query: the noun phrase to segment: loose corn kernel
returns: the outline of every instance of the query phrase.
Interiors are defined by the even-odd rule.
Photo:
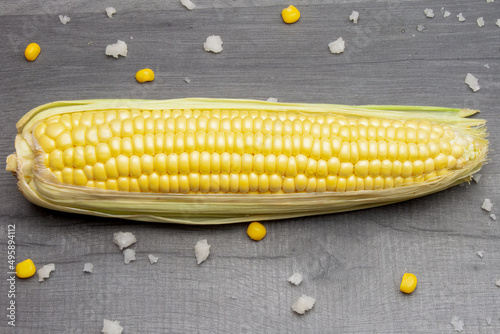
[[[31,259],[27,259],[18,263],[16,266],[16,275],[20,278],[27,278],[31,277],[35,274],[36,270],[36,268],[32,260]]]
[[[253,222],[248,226],[247,230],[247,234],[252,240],[259,241],[263,239],[265,237],[266,233],[266,229],[263,225],[258,222]]]
[[[405,273],[403,276],[401,283],[400,288],[401,291],[408,294],[412,293],[415,289],[417,285],[417,279],[415,275],[411,273]]]
[[[284,22],[288,24],[290,24],[294,23],[298,21],[300,17],[300,13],[298,9],[295,6],[291,5],[290,6],[282,10],[282,17]]]
[[[149,81],[153,81],[155,78],[154,72],[150,69],[149,68],[145,68],[138,71],[135,76],[136,80],[140,83],[149,82]]]
[[[35,43],[29,43],[25,50],[25,58],[29,61],[34,61],[39,55],[41,51],[41,49],[39,45]]]

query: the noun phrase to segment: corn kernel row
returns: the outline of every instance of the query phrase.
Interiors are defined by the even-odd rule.
[[[182,110],[158,110],[121,109],[117,110],[97,111],[90,112],[65,114],[53,116],[44,121],[46,124],[55,123],[61,123],[69,130],[77,126],[86,126],[84,127],[96,126],[110,122],[116,119],[120,121],[142,117],[146,125],[145,128],[151,128],[152,124],[159,118],[166,119],[172,117],[174,120],[181,116],[181,120],[185,119],[188,124],[200,118],[200,122],[208,122],[209,119],[227,120],[240,119],[236,122],[247,123],[252,119],[258,123],[265,121],[277,121],[276,124],[291,124],[287,121],[295,122],[295,127],[299,125],[298,121],[303,123],[302,128],[307,129],[311,128],[315,122],[321,125],[335,122],[342,126],[358,125],[378,127],[409,128],[420,129],[441,134],[450,127],[446,125],[443,126],[425,121],[408,120],[404,121],[387,119],[356,117],[347,117],[340,115],[321,115],[298,113],[281,113],[261,111],[231,110],[193,110],[188,109]]]
[[[152,173],[148,175],[144,174],[136,178],[132,177],[120,177],[103,181],[86,179],[84,172],[74,169],[66,168],[62,171],[53,172],[55,176],[63,183],[72,184],[106,190],[114,190],[132,192],[177,193],[279,193],[336,191],[341,192],[359,190],[372,190],[393,188],[409,184],[420,183],[446,173],[445,170],[415,177],[386,177],[378,176],[374,177],[368,176],[363,178],[352,175],[348,177],[330,176],[323,178],[309,177],[304,174],[299,174],[294,177],[282,177],[276,174],[263,174],[259,175],[255,173],[245,174],[234,173],[228,174],[207,174],[191,173],[183,175],[173,175]]]

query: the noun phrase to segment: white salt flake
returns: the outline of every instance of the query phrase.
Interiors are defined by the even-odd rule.
[[[274,103],[278,102],[277,98],[270,97],[265,101],[270,102],[274,102]]]
[[[159,258],[152,254],[149,254],[148,257],[151,264],[153,264],[157,262]]]
[[[119,321],[114,321],[106,319],[104,319],[103,323],[103,327],[101,331],[102,333],[107,334],[121,334],[124,328],[119,325]]]
[[[489,65],[490,64],[485,64],[484,67],[488,69],[490,68]]]
[[[210,247],[212,247],[208,244],[206,239],[204,239],[198,241],[195,246],[195,254],[197,262],[197,264],[200,264],[205,261],[208,257],[210,253]]]
[[[292,310],[299,314],[303,314],[314,306],[316,300],[315,299],[304,294],[302,296],[298,298],[298,299],[292,306]]]
[[[484,251],[477,251],[476,254],[481,258],[483,258],[485,253]]]
[[[61,23],[65,25],[69,22],[70,22],[70,17],[69,17],[65,15],[59,15],[59,19]]]
[[[426,17],[431,18],[435,17],[434,16],[434,14],[433,9],[426,8],[425,10],[424,8],[424,13]]]
[[[486,198],[486,200],[485,198],[481,207],[483,209],[489,212],[490,212],[494,204],[493,203],[492,204],[490,199]]]
[[[495,221],[496,221],[497,217],[496,218],[496,214],[492,213],[491,215],[490,213],[490,218]]]
[[[479,173],[472,175],[472,179],[477,183],[479,183],[480,180],[482,176],[482,174],[477,174]]]
[[[443,17],[446,18],[450,16],[452,14],[448,11],[446,11],[443,13]]]
[[[496,286],[500,287],[500,279],[498,279],[495,283]]]
[[[83,271],[87,273],[92,273],[94,267],[92,263],[86,263],[85,262]]]
[[[126,249],[123,251],[124,259],[125,264],[129,264],[131,261],[135,261],[136,259],[135,254],[135,250],[133,249]]]
[[[345,51],[345,42],[342,37],[341,37],[336,40],[328,44],[330,51],[333,54],[339,54]]]
[[[216,53],[220,53],[223,49],[222,46],[223,42],[220,36],[216,35],[212,35],[212,36],[207,37],[206,41],[203,46],[204,46],[205,51],[210,52]]]
[[[459,13],[457,16],[458,20],[461,22],[465,21],[465,18],[462,13]]]
[[[41,282],[45,280],[43,279],[49,278],[51,272],[55,270],[55,265],[54,263],[50,263],[50,264],[45,265],[39,269],[38,268],[37,273],[39,278],[39,282]]]
[[[426,28],[424,25],[417,25],[417,26],[416,30],[420,32],[424,31]]]
[[[492,3],[495,1],[493,0],[486,0],[487,3]]]
[[[500,19],[497,19],[496,24],[496,25],[500,27]]]
[[[106,14],[109,18],[113,18],[111,17],[116,13],[116,9],[113,7],[107,7],[108,8],[105,8]]]
[[[477,20],[477,24],[479,27],[483,27],[485,24],[483,17],[479,17]]]
[[[349,18],[353,23],[357,24],[359,17],[359,12],[355,11],[353,11]]]
[[[106,47],[105,54],[108,56],[114,56],[112,57],[117,58],[120,56],[126,57],[128,53],[128,50],[127,45],[124,41],[118,40],[117,43],[109,45]]]
[[[289,282],[297,286],[302,282],[303,278],[303,276],[299,273],[295,273],[286,280]]]
[[[124,232],[120,231],[113,234],[113,242],[117,245],[118,245],[119,249],[122,250],[127,247],[137,242],[137,240],[134,234],[130,232]]]
[[[485,319],[487,324],[490,325],[491,325],[492,318],[490,317],[486,317],[486,319]]]
[[[478,91],[480,88],[480,87],[478,83],[478,79],[474,76],[471,74],[469,73],[466,75],[465,82],[473,91],[474,92]]]
[[[190,78],[186,77],[185,76],[184,80],[186,83],[190,83],[191,82]]]
[[[458,317],[456,316],[452,318],[451,323],[453,326],[455,331],[461,332],[463,329],[464,325],[463,321]]]
[[[181,4],[189,10],[193,10],[196,6],[195,5],[192,1],[188,0],[180,0]]]

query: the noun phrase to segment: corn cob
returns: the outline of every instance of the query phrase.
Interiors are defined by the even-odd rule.
[[[33,203],[51,209],[109,217],[117,217],[136,220],[193,224],[212,224],[296,217],[362,209],[396,202],[430,194],[469,180],[485,161],[488,144],[483,120],[465,118],[477,112],[473,110],[429,107],[377,106],[354,107],[338,105],[272,103],[246,100],[181,99],[160,101],[122,100],[98,100],[55,102],[35,108],[17,123],[16,152],[7,159],[7,169],[17,174],[19,190]]]

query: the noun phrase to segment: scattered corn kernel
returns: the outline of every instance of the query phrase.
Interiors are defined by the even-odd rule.
[[[415,275],[411,273],[405,273],[403,276],[401,283],[400,288],[401,291],[408,294],[412,293],[415,289],[417,284],[417,279]]]
[[[136,74],[135,76],[137,81],[140,83],[148,82],[149,81],[153,81],[155,78],[154,72],[150,69],[148,68],[144,68],[146,69],[139,70]]]
[[[30,259],[26,259],[16,265],[16,275],[20,278],[27,278],[31,277],[35,274],[36,270],[36,268],[32,260]]]
[[[39,55],[41,51],[41,49],[39,45],[35,43],[31,43],[26,47],[25,52],[25,56],[28,61],[34,61]]]
[[[258,241],[262,240],[265,237],[266,233],[266,229],[263,225],[258,222],[253,222],[248,226],[247,231],[247,233],[249,237],[253,240]]]
[[[298,21],[300,17],[300,13],[298,9],[295,6],[291,5],[290,6],[282,10],[282,17],[284,22],[288,24],[290,24],[294,23]]]

